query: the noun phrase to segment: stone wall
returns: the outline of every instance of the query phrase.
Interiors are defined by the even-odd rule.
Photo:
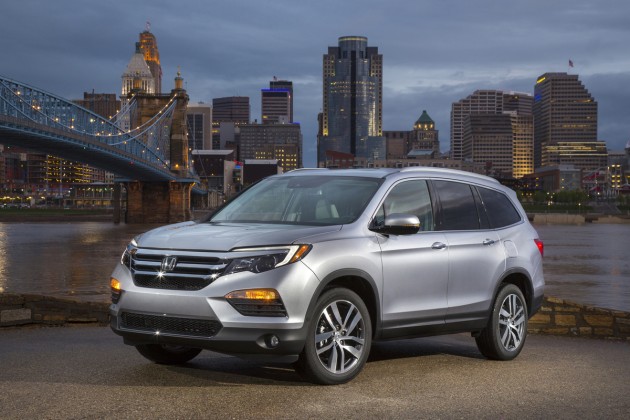
[[[528,332],[536,334],[542,334],[630,340],[630,313],[626,312],[603,309],[571,302],[551,297],[546,297],[539,312],[529,320]],[[0,294],[0,327],[34,324],[62,325],[68,323],[90,323],[109,324],[109,303],[103,302],[84,302],[76,300],[35,295]]]
[[[109,320],[108,308],[110,304],[103,302],[88,302],[44,296],[33,295],[0,294],[0,327],[30,324],[37,324],[60,325],[68,323],[92,323],[107,324]]]
[[[586,305],[582,305],[564,300],[546,296],[539,312],[529,320],[528,332],[538,334],[566,335],[573,336],[622,339],[630,340],[630,313],[626,312],[603,309]]]

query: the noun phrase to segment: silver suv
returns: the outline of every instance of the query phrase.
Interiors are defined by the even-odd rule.
[[[112,275],[111,328],[146,358],[164,364],[188,362],[204,349],[239,355],[287,356],[295,362],[295,367],[306,379],[323,384],[339,384],[353,379],[365,365],[373,341],[463,332],[471,332],[481,353],[490,359],[509,360],[520,354],[526,338],[528,318],[537,311],[543,298],[542,243],[512,191],[488,177],[463,172],[430,168],[360,170],[299,170],[265,179],[250,188],[202,222],[186,222],[158,228],[136,237],[127,247]]]

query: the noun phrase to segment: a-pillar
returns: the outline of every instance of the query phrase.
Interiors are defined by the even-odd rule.
[[[141,182],[137,181],[128,183],[127,194],[127,222],[133,224],[137,223],[144,224],[165,224],[191,220],[190,202],[191,192],[193,184],[188,182],[179,182],[175,181],[165,182]]]

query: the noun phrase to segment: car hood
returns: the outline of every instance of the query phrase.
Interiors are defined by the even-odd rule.
[[[302,242],[309,243],[314,240],[314,236],[341,230],[341,225],[327,226],[306,226],[246,223],[208,223],[184,222],[155,229],[147,232],[136,238],[139,247],[147,248],[215,251],[228,251],[234,248],[279,245],[285,245]]]

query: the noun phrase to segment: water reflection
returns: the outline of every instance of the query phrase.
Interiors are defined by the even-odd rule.
[[[93,223],[40,223],[0,224],[0,286],[8,293],[36,293],[61,296],[74,296],[87,300],[107,300],[109,293],[109,276],[124,247],[132,237],[150,228],[150,226],[134,226],[116,225],[105,222]]]
[[[545,294],[575,301],[607,308],[630,311],[630,224],[610,225],[587,224],[582,226],[564,225],[535,225],[545,245],[544,269],[547,286]]]
[[[5,231],[5,227],[0,223],[0,293],[4,292],[5,290],[6,277],[5,272],[5,266],[9,264],[6,262],[7,248],[7,241],[8,243],[7,235]]]
[[[133,225],[117,225],[107,222],[89,223],[0,223],[0,292],[19,293],[32,293],[61,296],[74,296],[85,300],[104,301],[109,300],[109,276],[123,249],[132,237],[151,228],[151,226]],[[630,225],[604,225],[588,224],[583,226],[563,225],[536,225],[537,229],[545,244],[545,255],[544,264],[547,295],[608,308],[630,311]]]

